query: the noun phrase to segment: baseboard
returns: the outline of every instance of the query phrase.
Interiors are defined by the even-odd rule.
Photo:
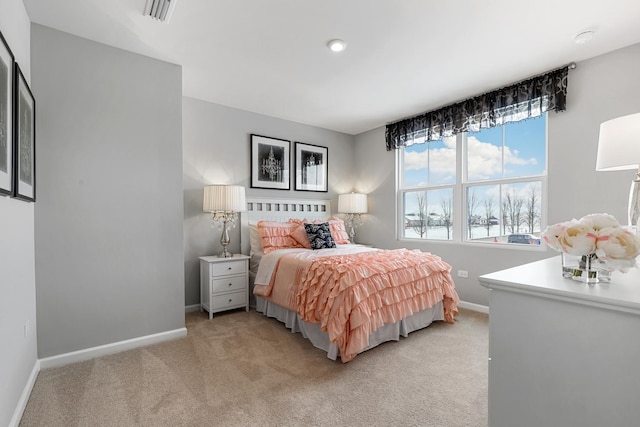
[[[9,427],[18,427],[23,414],[27,404],[39,372],[41,368],[40,365],[40,361],[36,359],[36,361],[30,375],[19,400],[13,415],[9,423]]]
[[[460,301],[458,304],[459,307],[473,311],[474,311],[482,313],[489,314],[489,307],[487,306],[477,304],[463,301]]]
[[[58,367],[98,357],[116,353],[136,348],[167,341],[183,337],[187,335],[187,328],[183,328],[145,336],[91,348],[81,350],[45,358],[39,360],[41,369]]]
[[[200,310],[201,306],[200,304],[197,304],[193,305],[185,306],[185,313],[188,313],[198,311]]]

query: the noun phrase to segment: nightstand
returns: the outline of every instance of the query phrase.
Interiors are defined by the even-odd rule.
[[[236,253],[233,257],[223,258],[215,256],[206,256],[200,257],[200,276],[201,310],[208,310],[210,320],[214,313],[227,310],[244,307],[249,311],[248,276],[248,268],[249,256]]]

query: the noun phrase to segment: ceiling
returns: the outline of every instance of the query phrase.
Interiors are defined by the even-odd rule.
[[[350,134],[357,134],[396,120],[456,102],[562,66],[640,42],[640,0],[538,0],[534,2],[508,0],[178,0],[171,20],[165,24],[142,15],[147,0],[24,0],[30,19],[34,22],[92,40],[183,66],[183,95],[240,109]],[[345,39],[348,48],[342,53],[332,53],[325,45],[332,38]],[[586,30],[595,30],[592,40],[583,44],[574,43],[573,36]]]

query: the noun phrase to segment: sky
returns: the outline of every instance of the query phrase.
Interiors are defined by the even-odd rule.
[[[529,119],[467,134],[468,160],[467,182],[481,182],[488,179],[515,178],[545,174],[546,160],[546,115],[533,119]],[[410,188],[431,185],[441,185],[454,184],[456,177],[456,138],[452,137],[426,144],[415,144],[404,149],[404,165],[403,188]],[[496,216],[499,216],[500,185],[482,185],[472,188],[478,200],[493,199],[496,207]],[[427,192],[429,211],[441,212],[440,205],[443,199],[454,197],[451,189]],[[512,184],[510,188],[522,195],[531,191],[532,186],[540,193],[540,181],[533,183]],[[414,195],[408,195],[405,208],[406,214],[418,210]],[[502,186],[503,194],[510,187]],[[477,210],[485,210],[481,201],[482,208]]]

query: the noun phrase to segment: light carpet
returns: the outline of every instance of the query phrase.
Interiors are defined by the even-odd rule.
[[[299,334],[292,333],[276,320],[266,318],[256,312],[233,311],[217,314],[210,321],[206,313],[190,313],[186,315],[187,337],[40,372],[25,410],[20,426],[250,426],[487,426],[488,315],[462,309],[455,324],[435,323],[396,342],[389,342],[361,354],[349,363],[329,360],[325,353],[315,348]]]

